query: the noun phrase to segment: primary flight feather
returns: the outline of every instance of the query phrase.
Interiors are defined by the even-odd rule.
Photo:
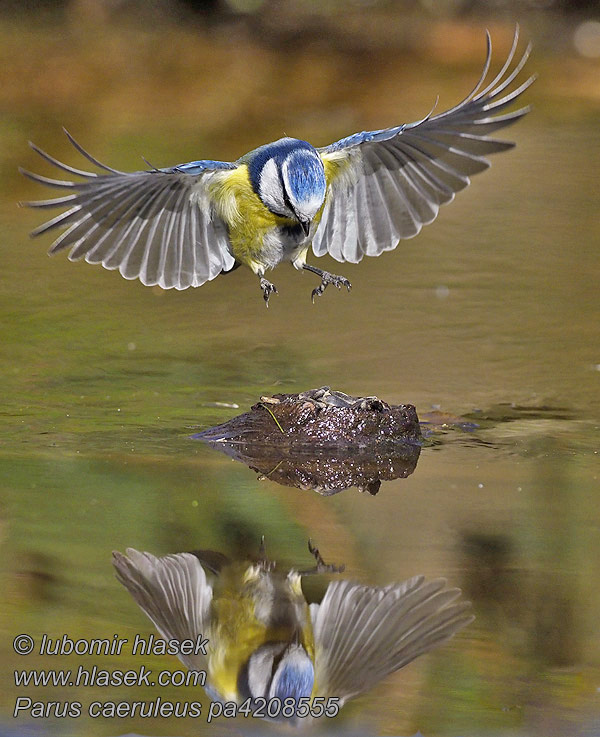
[[[492,133],[522,118],[530,108],[503,113],[532,83],[534,76],[507,93],[529,56],[530,44],[516,65],[511,69],[518,42],[518,28],[509,55],[499,73],[484,87],[491,61],[491,40],[487,33],[487,56],[479,83],[463,101],[445,112],[411,123],[376,131],[357,133],[318,150],[305,141],[287,137],[255,149],[235,162],[196,161],[169,168],[127,173],[105,166],[88,153],[67,133],[69,140],[101,173],[84,171],[61,163],[31,143],[33,150],[59,169],[82,179],[75,181],[53,179],[23,170],[23,174],[37,182],[65,191],[63,197],[23,203],[36,208],[60,207],[65,210],[33,231],[33,237],[58,228],[65,228],[51,245],[50,254],[69,248],[69,259],[99,263],[108,269],[118,269],[124,277],[166,289],[196,287],[245,263],[259,278],[266,305],[276,287],[264,277],[266,272],[284,261],[319,275],[321,282],[312,292],[313,301],[329,284],[350,289],[350,281],[306,263],[310,245],[316,257],[329,253],[336,261],[357,263],[365,256],[376,256],[397,246],[400,240],[413,237],[437,216],[439,208],[470,183],[471,176],[489,167],[487,155],[509,149],[515,144],[491,138]]]

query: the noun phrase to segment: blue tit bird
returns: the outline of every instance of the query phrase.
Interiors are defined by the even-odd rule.
[[[505,92],[523,68],[530,51],[530,45],[511,71],[518,41],[518,27],[507,59],[498,74],[484,87],[491,61],[491,39],[487,33],[487,56],[479,82],[464,100],[447,111],[410,123],[374,131],[357,133],[320,149],[305,141],[288,137],[259,147],[234,162],[199,160],[172,167],[127,173],[106,166],[89,154],[65,131],[72,145],[102,173],[92,173],[64,164],[30,143],[38,154],[62,171],[83,178],[79,181],[59,180],[20,170],[34,181],[65,191],[65,196],[22,204],[38,208],[67,208],[32,232],[32,237],[59,228],[66,228],[51,245],[50,254],[69,248],[69,260],[85,258],[87,262],[118,270],[126,279],[138,279],[144,284],[180,290],[198,286],[244,264],[258,276],[266,305],[277,289],[264,275],[282,262],[290,262],[296,269],[314,272],[322,281],[312,292],[313,301],[330,285],[352,287],[347,279],[307,264],[309,246],[317,257],[329,254],[337,261],[356,263],[395,248],[400,240],[410,238],[435,219],[440,208],[470,183],[470,177],[490,166],[485,156],[512,148],[515,144],[490,137],[492,133],[522,118],[530,108],[502,113],[535,81],[532,76],[511,92]]]
[[[374,686],[379,680],[444,642],[472,620],[469,603],[456,601],[461,591],[447,588],[444,579],[427,581],[421,576],[383,587],[371,587],[345,580],[330,583],[320,604],[308,604],[302,590],[301,577],[310,573],[339,572],[344,569],[327,565],[309,541],[309,548],[318,562],[314,569],[302,572],[292,569],[286,574],[274,572],[274,564],[263,557],[258,563],[230,562],[225,556],[209,551],[169,555],[160,558],[129,548],[124,555],[115,551],[112,561],[119,579],[166,640],[195,640],[199,636],[209,639],[205,654],[178,657],[188,669],[206,672],[205,689],[212,700],[240,705],[248,699],[291,699],[314,703],[314,698],[334,699],[337,707]]]

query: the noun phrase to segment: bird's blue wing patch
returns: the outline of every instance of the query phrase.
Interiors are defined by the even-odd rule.
[[[159,170],[169,173],[184,173],[190,175],[198,175],[210,170],[225,170],[238,168],[236,164],[228,162],[209,160],[202,160],[198,161],[189,162],[169,168]]]
[[[406,125],[400,125],[400,126],[372,131],[364,131],[350,135],[327,146],[318,149],[320,154],[324,154],[331,153],[354,147],[367,142],[388,140],[400,133],[406,128]]]

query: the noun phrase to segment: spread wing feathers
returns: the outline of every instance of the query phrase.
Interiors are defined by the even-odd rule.
[[[89,154],[65,131],[73,146],[94,165],[102,170],[101,174],[81,170],[62,163],[32,144],[32,148],[43,158],[64,172],[81,177],[83,181],[56,180],[21,169],[24,175],[37,182],[66,191],[65,195],[52,199],[22,203],[28,206],[42,209],[59,207],[65,210],[35,229],[31,235],[36,236],[58,228],[66,228],[55,240],[50,250],[51,254],[69,248],[69,260],[84,259],[90,263],[101,263],[106,269],[118,269],[126,279],[139,278],[142,284],[181,289],[202,284],[234,266],[225,225],[213,212],[207,185],[215,170],[236,168],[234,164],[209,161],[162,170],[157,169],[130,173],[121,172],[102,164]]]
[[[170,555],[160,558],[128,548],[125,556],[116,550],[112,555],[117,578],[128,590],[140,607],[152,621],[164,639],[178,641],[189,639],[196,641],[199,635],[207,636],[210,624],[210,606],[212,598],[212,588],[207,582],[205,573],[198,559],[190,553]],[[192,670],[206,670],[206,657],[201,653],[178,656],[186,667]]]
[[[443,643],[474,618],[466,611],[471,605],[467,602],[452,603],[461,595],[459,589],[445,589],[446,582],[442,579],[427,581],[422,576],[382,588],[364,586],[346,580],[330,584],[320,605],[313,604],[310,608],[315,641],[315,678],[319,695],[339,698],[341,703],[369,689],[382,678],[407,664],[420,655]]]
[[[359,133],[320,149],[330,187],[320,223],[313,241],[313,251],[317,257],[329,252],[337,261],[359,262],[364,255],[374,256],[396,247],[399,240],[415,236],[422,227],[435,219],[441,205],[450,202],[456,193],[468,185],[471,176],[489,167],[487,155],[512,148],[515,144],[488,137],[494,132],[517,121],[529,111],[528,107],[499,115],[533,83],[535,77],[531,77],[511,92],[506,92],[523,67],[530,53],[530,44],[516,65],[510,70],[518,44],[518,26],[509,55],[500,72],[482,89],[489,72],[491,56],[491,38],[487,33],[487,57],[479,82],[466,98],[448,111],[435,115],[430,114],[421,121],[383,130]]]

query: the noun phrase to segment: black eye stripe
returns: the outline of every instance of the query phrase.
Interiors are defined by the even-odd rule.
[[[289,198],[288,192],[284,182],[283,177],[282,169],[280,167],[278,171],[279,175],[279,178],[282,189],[284,201],[284,204],[288,207],[291,212],[295,214],[295,211],[293,207]]]
[[[271,676],[269,680],[269,687],[271,685],[276,672],[283,658],[287,651],[286,647],[280,654],[273,658],[273,662],[271,672]]]

